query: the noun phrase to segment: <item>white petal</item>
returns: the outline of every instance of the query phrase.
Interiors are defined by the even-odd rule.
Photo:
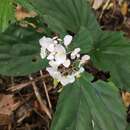
[[[58,64],[63,64],[65,62],[66,58],[66,51],[64,47],[62,45],[58,44],[55,48],[55,53],[56,53],[55,55],[55,59]]]
[[[45,45],[43,44],[47,43],[45,41],[46,37],[44,35],[39,41],[40,45],[43,46]]]
[[[57,44],[55,48],[55,52],[59,53],[63,52],[61,53],[66,53],[66,51],[64,47],[62,45],[58,44]]]
[[[46,49],[47,48],[49,44],[53,44],[53,42],[54,44],[53,39],[49,38],[44,36],[45,37],[42,37],[39,41],[40,45],[44,48]]]
[[[47,49],[49,52],[53,52],[55,49],[55,44],[54,43],[52,44],[48,44]]]
[[[49,60],[49,65],[54,68],[57,69],[59,65],[58,63],[57,65],[57,62],[52,60],[50,62]]]
[[[61,77],[61,73],[58,71],[57,70],[57,69],[51,67],[47,67],[46,70],[49,72],[50,76],[51,76],[55,79],[57,80],[58,79]]]
[[[67,60],[64,60],[66,61],[62,64],[67,68],[69,67],[71,62],[70,61],[68,58]]]
[[[47,58],[49,60],[54,60],[54,56],[53,53],[50,53]]]
[[[62,78],[61,76],[59,80],[63,86],[67,85],[68,83],[68,82],[64,76],[62,76]]]
[[[73,38],[71,35],[66,35],[64,38],[64,45],[67,47],[71,42]]]
[[[58,41],[56,40],[53,41],[55,42],[53,43],[58,44]]]
[[[57,70],[51,67],[47,67],[46,69],[49,73],[51,75]]]
[[[67,78],[68,78],[70,83],[73,83],[75,80],[75,76],[73,75],[68,75]]]
[[[76,80],[75,79],[74,75],[70,75],[66,76],[62,76],[60,79],[61,84],[64,86],[70,83],[72,83]]]
[[[61,52],[58,53],[55,55],[55,59],[58,65],[59,64],[63,64],[65,62],[66,58],[66,54],[64,53],[59,53]]]

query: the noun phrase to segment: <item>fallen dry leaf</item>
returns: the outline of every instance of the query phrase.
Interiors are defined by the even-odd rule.
[[[124,16],[126,16],[128,12],[128,4],[129,3],[125,2],[121,5],[121,11]]]
[[[0,114],[9,115],[13,114],[12,113],[12,111],[13,111],[19,106],[19,102],[16,103],[13,98],[13,95],[10,95],[0,94]]]
[[[24,9],[19,5],[16,7],[16,11],[15,16],[18,21],[25,19],[25,18],[34,17],[37,15],[34,11],[31,11],[29,12]]]
[[[122,94],[122,98],[125,105],[127,108],[130,104],[130,93],[128,92],[123,92]]]

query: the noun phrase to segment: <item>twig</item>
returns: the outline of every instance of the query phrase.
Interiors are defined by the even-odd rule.
[[[47,114],[50,119],[52,119],[51,113],[50,112],[45,104],[44,104],[42,99],[39,93],[39,91],[34,81],[33,80],[33,79],[30,75],[29,78],[32,82],[32,87],[33,85],[34,92],[39,103],[43,111]]]
[[[14,77],[11,76],[11,83],[13,87],[15,83],[14,82]]]
[[[50,76],[48,74],[46,75],[44,75],[35,79],[34,80],[23,83],[16,85],[13,86],[7,89],[7,91],[11,91],[12,92],[17,91],[28,86],[32,84],[33,81],[36,82],[43,79],[44,78]]]
[[[10,122],[8,125],[8,130],[11,130],[12,128],[12,124]]]
[[[23,102],[24,104],[25,102],[25,105],[35,111],[39,116],[45,120],[44,116],[42,114],[41,116],[41,112],[40,114],[34,107],[33,109],[31,105],[27,103],[27,102],[21,94],[19,91],[18,93],[21,98]]]
[[[49,96],[46,84],[45,83],[43,79],[43,83],[42,81],[44,88],[47,99],[48,104],[51,111],[52,107],[51,102]],[[41,76],[43,76],[43,74],[41,70],[40,71]]]
[[[102,11],[99,17],[99,20],[101,20],[105,10],[108,6],[110,2],[110,0],[107,0],[104,6],[103,7]]]
[[[29,124],[25,124],[26,128],[29,130],[31,130],[31,128]]]

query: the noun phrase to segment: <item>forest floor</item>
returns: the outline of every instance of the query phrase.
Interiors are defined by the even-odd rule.
[[[61,89],[60,85],[55,88],[53,87],[53,83],[51,77],[44,71],[40,71],[42,72],[37,72],[37,73],[30,76],[18,77],[12,77],[0,76],[0,130],[49,130],[49,129],[53,115],[55,111],[58,96],[61,90]],[[98,3],[94,3],[93,5],[94,11],[97,17],[98,22],[100,23],[101,27],[104,30],[117,31],[123,31],[125,36],[129,38],[130,38],[130,1],[125,0],[120,4],[118,1],[114,0],[103,0],[107,2]],[[35,13],[33,12],[28,12],[19,6],[18,6],[16,10],[16,16],[18,20],[25,19],[23,18],[35,15]],[[128,109],[128,117],[127,121],[130,122],[130,114],[129,110],[130,106],[130,93],[126,92],[125,93],[125,89],[123,93],[122,91],[122,98],[124,102],[124,103]]]

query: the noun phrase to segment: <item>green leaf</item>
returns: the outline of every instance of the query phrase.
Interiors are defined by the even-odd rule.
[[[116,86],[122,89],[129,89],[130,81],[129,79],[130,75],[130,43],[124,38],[122,33],[116,32],[102,32],[101,36],[99,37],[97,41],[94,45],[93,49],[90,53],[91,55],[91,59],[94,65],[99,68],[110,72],[112,81],[116,84]]]
[[[35,72],[47,66],[47,61],[40,58],[40,50],[39,39],[43,36],[32,29],[25,29],[15,25],[16,26],[12,26],[5,31],[5,32],[0,34],[0,70],[0,74],[7,75],[19,76],[24,75],[30,74]]]
[[[68,31],[75,32],[75,33],[79,32],[80,28],[83,27],[84,27],[90,31],[94,37],[97,37],[97,33],[100,29],[95,17],[93,14],[92,10],[90,8],[89,3],[85,0],[40,0],[34,1],[36,0],[28,0],[28,2],[41,16],[43,16],[44,19],[53,31],[61,33]]]
[[[0,31],[5,31],[5,30],[8,26],[10,21],[11,22],[13,20],[14,16],[13,4],[13,0],[0,0]]]
[[[83,74],[81,78],[74,83],[64,87],[63,91],[60,96],[59,99],[58,104],[54,118],[53,122],[52,123],[51,130],[125,130],[126,122],[126,113],[120,97],[118,89],[111,83],[106,83],[102,81],[94,82],[96,83],[91,83],[92,77],[86,74]],[[91,122],[94,122],[94,126],[93,128],[93,123]]]
[[[90,32],[90,30],[89,32],[86,28],[82,27],[81,28],[77,34],[74,38],[72,42],[69,46],[69,51],[72,51],[76,48],[80,48],[81,49],[81,53],[85,53],[84,54],[89,52],[91,52],[89,51],[93,49],[93,45],[94,43],[93,38]]]
[[[130,123],[129,123],[126,130],[130,130]]]

